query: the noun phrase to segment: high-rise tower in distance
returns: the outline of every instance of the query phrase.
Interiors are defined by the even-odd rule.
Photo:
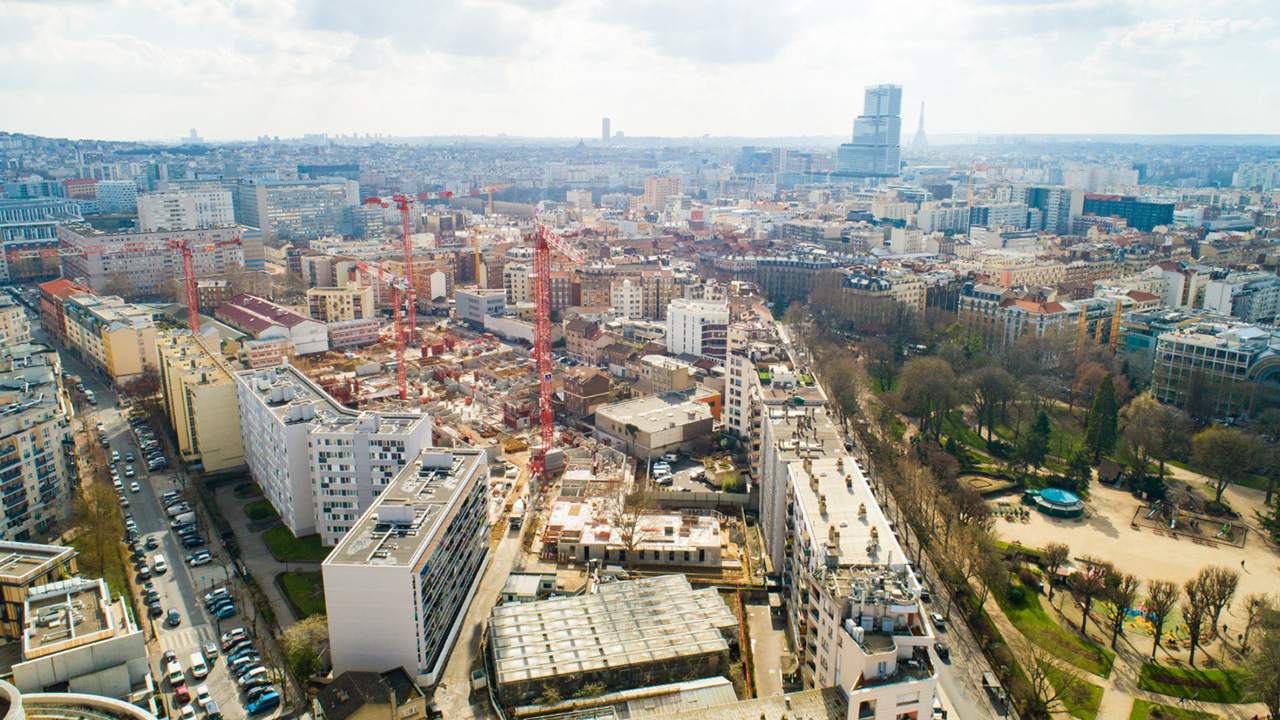
[[[898,174],[901,166],[900,160],[901,110],[902,85],[881,85],[865,87],[864,113],[856,118],[854,123],[853,142],[840,145],[837,157],[837,167],[841,175],[857,177],[890,177]]]
[[[602,119],[602,142],[608,143],[610,139],[610,118],[606,117]]]
[[[911,145],[912,149],[919,149],[926,148],[928,145],[924,127],[924,103],[921,101],[921,107],[919,125]]]

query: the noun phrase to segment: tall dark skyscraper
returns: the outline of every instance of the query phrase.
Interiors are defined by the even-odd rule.
[[[899,173],[901,165],[900,161],[901,109],[902,85],[877,85],[865,87],[864,113],[856,118],[854,124],[853,142],[839,146],[837,158],[838,172],[842,175],[857,177],[892,177]]]
[[[610,118],[606,117],[602,119],[602,142],[608,143],[610,139]]]

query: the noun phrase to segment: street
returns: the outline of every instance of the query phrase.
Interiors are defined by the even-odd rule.
[[[196,678],[190,672],[193,655],[201,652],[202,644],[214,642],[220,647],[218,621],[207,614],[202,597],[213,587],[226,585],[235,571],[208,523],[197,512],[202,533],[209,542],[206,547],[213,556],[213,563],[191,568],[185,560],[191,550],[184,549],[170,526],[168,517],[159,497],[169,490],[183,490],[175,458],[170,457],[171,467],[153,473],[149,472],[138,447],[134,433],[124,416],[111,386],[68,352],[60,351],[64,371],[79,376],[87,389],[94,391],[99,405],[84,410],[102,424],[111,446],[105,449],[109,458],[114,449],[122,458],[133,452],[137,461],[114,463],[119,470],[131,464],[137,475],[132,478],[122,478],[127,486],[131,481],[139,484],[140,492],[124,492],[131,505],[122,511],[137,523],[140,547],[152,537],[160,544],[155,550],[145,550],[148,566],[154,569],[157,556],[163,556],[169,569],[164,574],[154,574],[151,580],[164,613],[175,608],[181,620],[176,627],[170,627],[163,617],[149,617],[146,600],[138,595],[136,605],[140,610],[138,623],[149,629],[151,664],[158,688],[172,718],[178,715],[177,701],[164,672],[162,655],[172,650],[187,674],[187,686],[193,697],[197,686],[206,685],[225,720],[244,720],[247,716],[236,682],[220,656],[210,664],[208,677]],[[241,625],[238,617],[244,613],[242,598],[236,597],[237,616],[221,622],[223,631]],[[269,718],[281,711],[282,705],[260,717]]]

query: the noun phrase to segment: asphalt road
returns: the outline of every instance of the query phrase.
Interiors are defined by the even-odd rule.
[[[221,551],[202,515],[199,522],[216,562],[193,568],[187,565],[185,558],[191,551],[181,546],[159,499],[165,491],[182,488],[174,457],[169,468],[153,473],[148,472],[132,431],[117,405],[116,397],[109,384],[68,352],[60,351],[64,371],[79,376],[88,390],[94,391],[99,404],[85,411],[102,423],[110,444],[107,453],[117,450],[122,458],[117,464],[130,506],[122,509],[133,516],[143,543],[151,536],[160,542],[158,549],[146,551],[149,566],[154,568],[156,555],[163,555],[169,568],[165,574],[153,576],[152,581],[164,610],[177,609],[182,621],[175,627],[168,626],[163,617],[150,618],[145,603],[139,599],[139,623],[150,628],[153,641],[149,646],[154,677],[172,718],[177,716],[176,699],[161,667],[163,652],[173,650],[187,674],[187,685],[193,696],[198,686],[207,685],[225,720],[243,720],[247,717],[237,685],[219,656],[210,666],[210,675],[197,679],[190,671],[192,654],[199,653],[204,642],[220,643],[218,621],[206,614],[201,597],[214,585],[224,585],[232,572],[229,558]],[[242,623],[233,618],[221,622],[223,632]],[[136,474],[132,479],[124,477],[125,465],[132,465]],[[136,462],[128,463],[123,459],[129,451],[134,453]],[[130,482],[139,483],[140,492],[129,492]],[[43,342],[43,333],[33,327],[33,335]],[[197,717],[206,717],[204,711],[197,705]],[[278,709],[261,717],[267,719],[279,713]]]

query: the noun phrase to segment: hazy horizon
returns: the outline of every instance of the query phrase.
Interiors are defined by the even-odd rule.
[[[1274,3],[1258,0],[1144,2],[1140,0],[931,0],[906,11],[887,4],[808,0],[786,5],[748,0],[633,0],[392,0],[369,7],[340,0],[66,0],[55,3],[0,0],[0,127],[39,136],[131,141],[178,139],[193,127],[212,143],[316,134],[380,133],[397,137],[495,136],[599,139],[602,116],[630,137],[846,137],[862,107],[862,87],[883,82],[903,85],[903,144],[915,131],[922,100],[928,135],[1269,135],[1280,109],[1280,87],[1256,83],[1250,70],[1280,62],[1280,28]]]

